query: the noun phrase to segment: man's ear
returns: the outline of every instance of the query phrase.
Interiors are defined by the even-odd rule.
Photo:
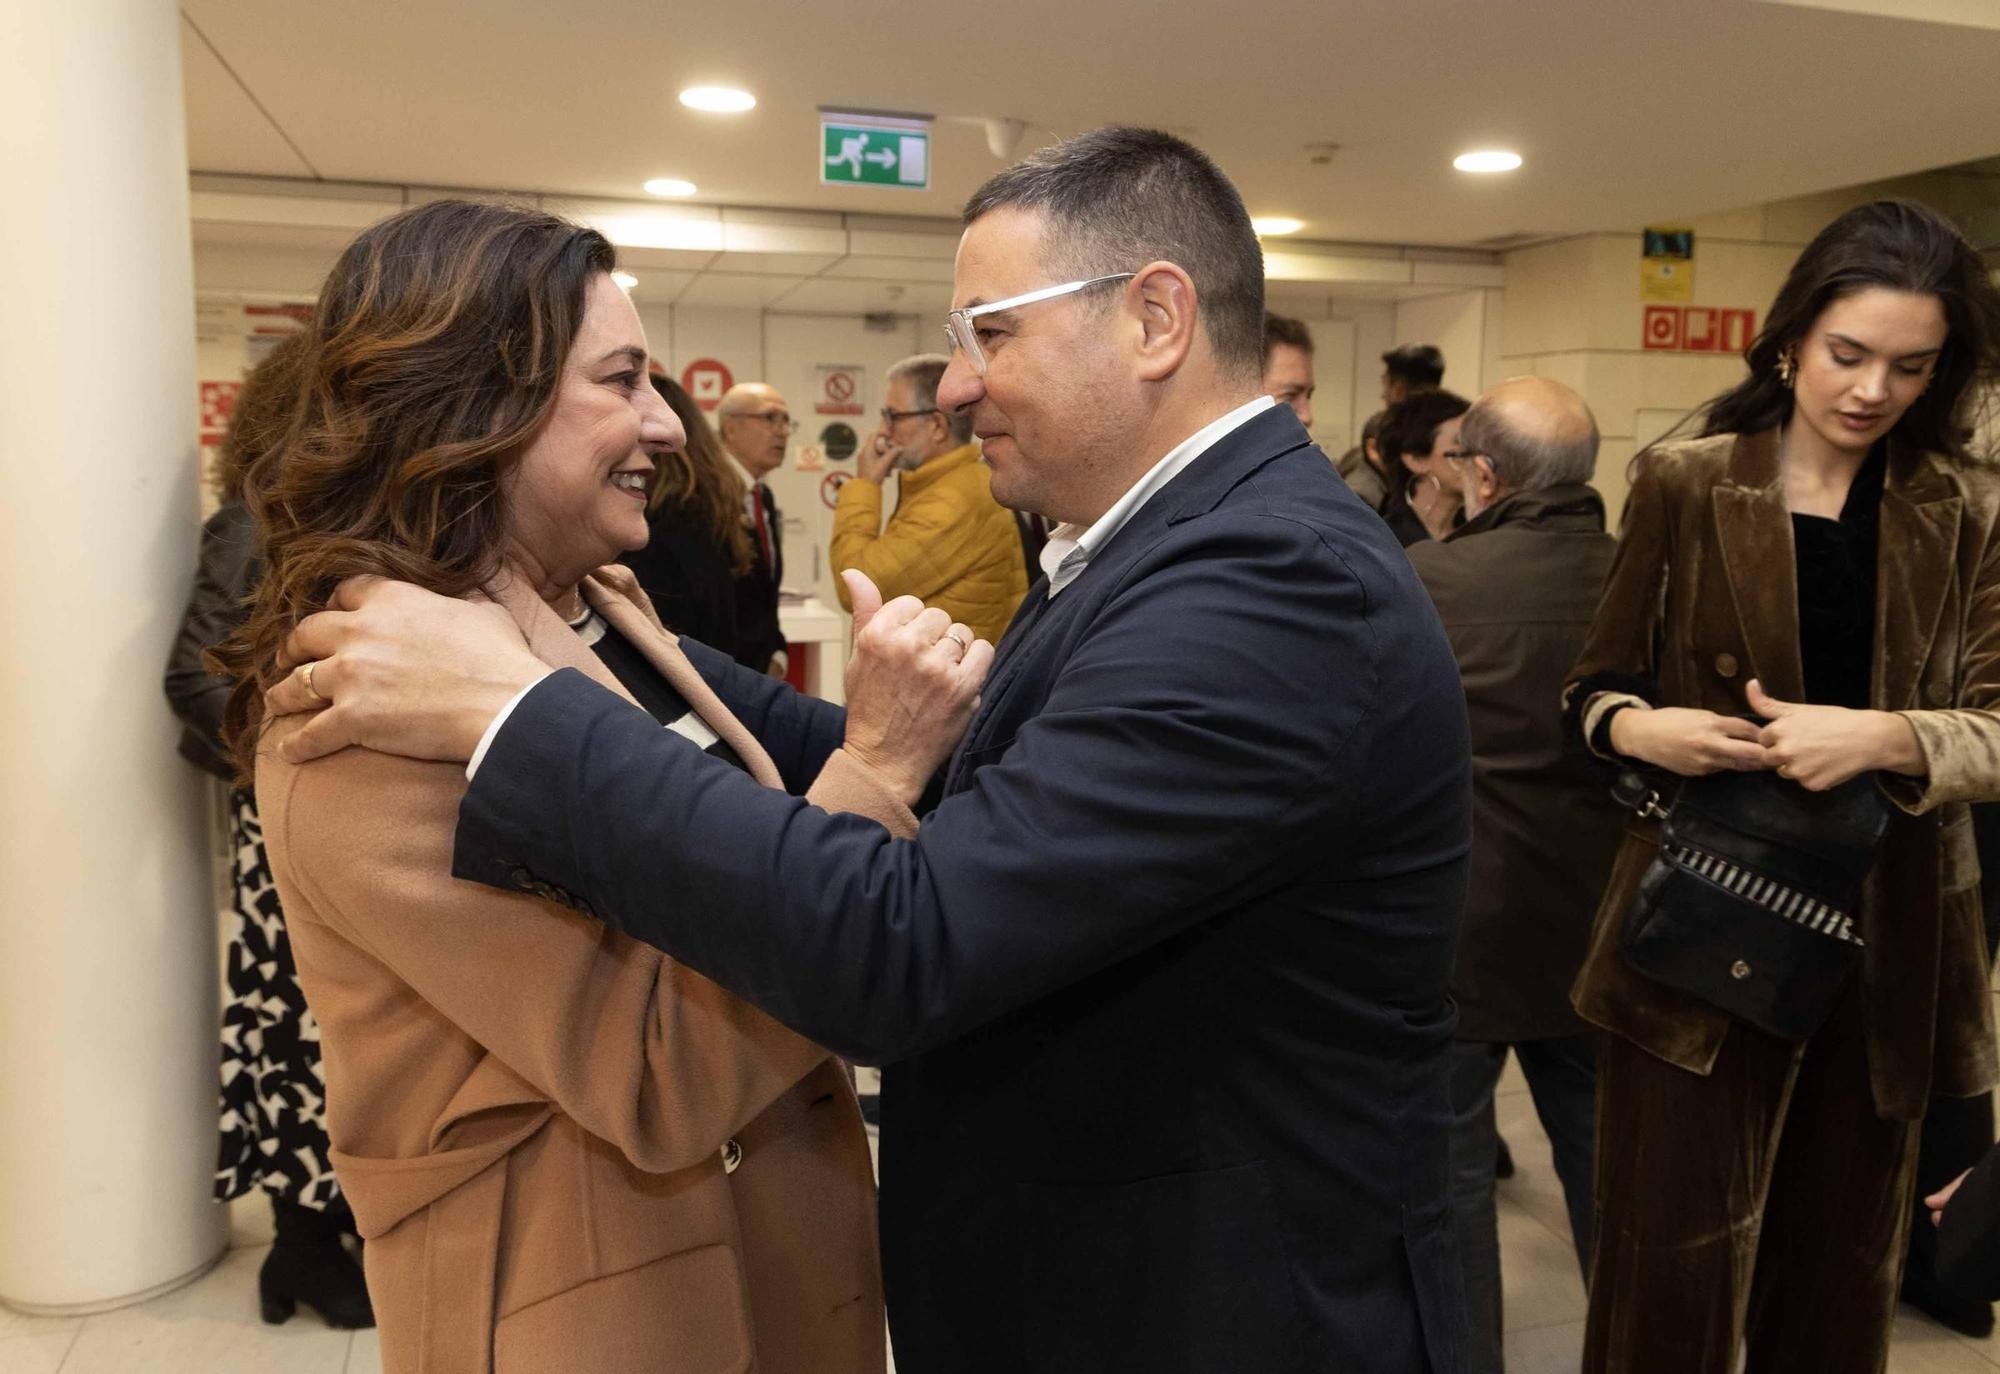
[[[1478,487],[1482,506],[1491,504],[1499,498],[1501,485],[1490,459],[1483,454],[1475,456],[1473,460],[1478,477]]]
[[[1127,288],[1127,296],[1136,308],[1139,331],[1137,358],[1139,376],[1146,381],[1162,381],[1181,369],[1193,347],[1198,323],[1198,303],[1193,281],[1179,265],[1157,260],[1141,268]]]

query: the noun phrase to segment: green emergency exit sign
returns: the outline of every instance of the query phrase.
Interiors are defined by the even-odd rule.
[[[926,189],[929,184],[929,121],[919,119],[851,115],[821,112],[820,180],[822,184],[848,184]]]

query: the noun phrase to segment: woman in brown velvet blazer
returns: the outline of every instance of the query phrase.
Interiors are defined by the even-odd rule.
[[[287,904],[302,982],[321,1025],[334,1165],[360,1223],[386,1369],[400,1374],[674,1373],[869,1374],[886,1359],[869,1150],[846,1073],[827,1053],[657,952],[604,927],[572,896],[539,883],[510,895],[451,876],[455,816],[469,770],[353,749],[305,767],[284,763],[276,749],[300,717],[257,731],[251,713],[278,675],[285,635],[347,575],[372,567],[493,605],[548,665],[593,676],[717,759],[718,785],[784,785],[772,760],[701,679],[624,569],[591,570],[646,539],[645,496],[654,455],[683,441],[676,420],[646,381],[646,340],[601,236],[548,215],[445,201],[393,217],[360,236],[328,278],[306,345],[301,392],[286,444],[249,479],[250,502],[265,530],[269,570],[247,624],[223,655],[243,678],[231,707],[241,756],[252,757],[277,884]],[[976,687],[939,624],[896,666],[897,702],[922,722],[887,759],[837,752],[805,795],[809,803],[868,814],[897,834],[915,831],[908,804],[964,724]]]
[[[1608,1034],[1600,1071],[1596,1224],[1585,1369],[1729,1374],[1747,1336],[1750,1370],[1879,1371],[1884,1365],[1911,1202],[1916,1130],[1929,1093],[1974,1095],[1995,1082],[1995,1038],[1967,802],[2000,793],[2000,480],[1964,452],[1973,381],[1993,374],[2000,304],[1974,249],[1928,209],[1887,201],[1850,211],[1803,252],[1748,356],[1751,378],[1707,408],[1703,438],[1659,445],[1638,457],[1618,556],[1565,700],[1588,745],[1600,754],[1681,775],[1766,767],[1817,790],[1872,770],[1895,807],[1861,902],[1861,971],[1826,1025],[1804,1042],[1781,1040],[1637,972],[1622,953],[1623,916],[1657,847],[1657,826],[1635,820],[1610,881],[1573,1002]]]

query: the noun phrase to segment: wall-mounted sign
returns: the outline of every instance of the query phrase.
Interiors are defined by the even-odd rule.
[[[853,457],[858,445],[858,438],[855,430],[843,422],[833,422],[824,427],[819,437],[827,458],[837,462],[844,462]]]
[[[823,479],[820,487],[822,501],[828,509],[836,509],[839,490],[854,476],[850,472],[836,470],[828,473]]]
[[[241,386],[240,382],[231,380],[200,381],[199,388],[199,443],[208,448],[222,443]]]
[[[795,469],[801,472],[818,472],[824,470],[826,454],[819,444],[808,444],[799,446]]]
[[[1689,306],[1649,305],[1643,310],[1642,345],[1645,350],[1725,354],[1739,354],[1747,349],[1756,332],[1755,310]]]
[[[1692,301],[1694,282],[1694,231],[1690,228],[1668,227],[1648,227],[1643,232],[1640,294],[1642,301],[1685,304]]]
[[[816,414],[860,416],[864,410],[863,396],[866,370],[860,366],[820,364],[817,369]]]
[[[924,189],[929,187],[929,158],[930,120],[924,117],[875,115],[821,110],[819,176],[820,184],[852,184]]]
[[[690,363],[683,371],[681,384],[704,411],[712,412],[717,408],[723,396],[733,384],[733,377],[729,368],[718,359],[702,358]]]

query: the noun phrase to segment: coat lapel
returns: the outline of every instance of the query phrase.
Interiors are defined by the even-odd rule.
[[[758,782],[782,790],[782,781],[768,754],[726,708],[666,632],[654,624],[636,605],[592,577],[584,582],[584,591],[594,607],[651,662],[715,734],[731,746]],[[487,595],[511,614],[533,653],[550,667],[576,669],[635,705],[636,701],[596,655],[529,585],[509,576],[488,587]]]
[[[1715,489],[1713,502],[1717,541],[1753,671],[1766,692],[1779,700],[1798,701],[1804,697],[1803,667],[1799,647],[1798,590],[1793,532],[1777,461],[1777,430],[1737,439],[1723,480]]]
[[[735,751],[752,775],[763,785],[783,791],[783,782],[769,754],[729,710],[678,647],[676,639],[610,586],[592,576],[583,582],[583,593],[612,626],[644,655],[714,733]]]
[[[1963,499],[1935,457],[1892,444],[1880,513],[1879,532],[1876,652],[1872,696],[1877,709],[1896,711],[1917,708],[1920,683],[1954,576]]]

